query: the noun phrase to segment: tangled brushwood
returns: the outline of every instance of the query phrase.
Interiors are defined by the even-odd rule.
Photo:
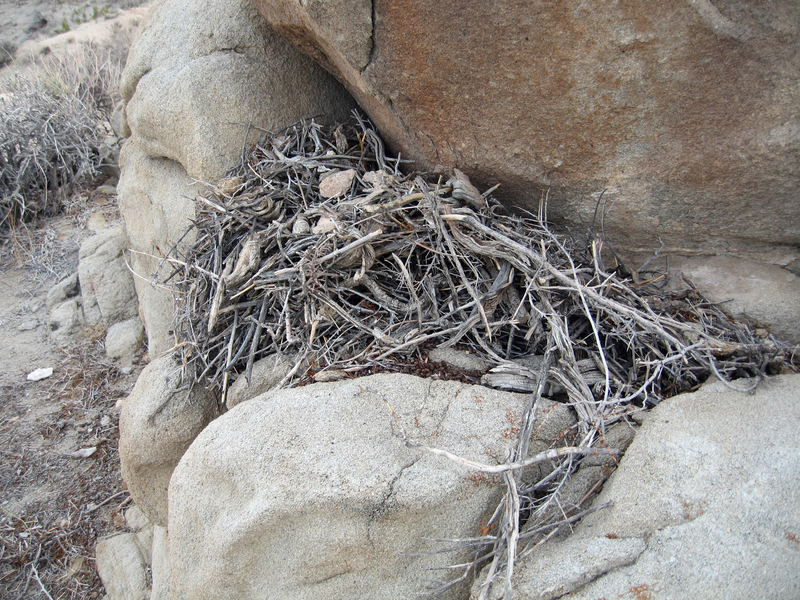
[[[39,215],[52,216],[60,211],[62,203],[81,179],[95,175],[103,159],[100,150],[101,142],[110,132],[109,117],[119,96],[117,89],[120,73],[126,57],[128,42],[120,39],[115,45],[105,48],[86,47],[64,57],[44,61],[37,71],[27,76],[17,75],[0,96],[0,229],[14,227]]]
[[[552,478],[552,493],[575,466],[575,456],[594,446],[608,425],[667,396],[696,387],[713,373],[726,381],[745,376],[759,378],[784,360],[784,348],[773,340],[757,340],[746,326],[732,321],[694,292],[673,296],[658,289],[655,282],[638,286],[603,268],[599,238],[583,245],[551,233],[543,214],[527,218],[508,214],[486,193],[480,193],[460,171],[439,182],[401,173],[399,161],[386,156],[381,139],[364,119],[355,116],[354,123],[327,129],[313,122],[299,123],[258,143],[240,165],[199,201],[193,242],[180,245],[162,263],[160,280],[176,289],[178,349],[189,379],[219,388],[223,402],[233,377],[250,377],[254,362],[273,353],[293,357],[295,366],[281,385],[295,385],[315,380],[357,376],[376,369],[393,371],[424,360],[431,345],[463,348],[494,366],[483,375],[484,385],[532,393],[516,448],[507,458],[510,465],[525,463],[539,397],[545,396],[571,404],[579,417],[578,452],[550,456],[561,475]],[[490,578],[504,572],[509,581],[520,545],[531,546],[553,529],[543,522],[530,529],[540,534],[519,537],[521,506],[532,516],[554,513],[534,510],[531,489],[517,489],[519,469],[503,470],[508,492],[493,518],[497,534],[475,540],[472,561],[455,582],[465,580],[482,564],[491,563]],[[536,489],[539,507],[545,485]]]

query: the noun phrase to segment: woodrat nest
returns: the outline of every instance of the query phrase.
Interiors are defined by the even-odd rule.
[[[483,384],[531,393],[517,447],[507,461],[525,460],[538,399],[544,395],[569,403],[577,411],[579,448],[593,448],[607,426],[674,393],[695,388],[713,372],[725,381],[744,376],[760,378],[772,365],[784,363],[783,347],[773,340],[757,340],[746,326],[732,321],[697,293],[669,294],[652,283],[640,286],[605,269],[600,258],[601,239],[595,235],[587,245],[551,232],[542,210],[534,216],[510,215],[487,193],[480,193],[460,171],[437,181],[401,172],[399,160],[387,156],[380,138],[366,120],[356,115],[351,123],[328,129],[313,121],[297,123],[276,135],[265,136],[239,165],[198,201],[193,243],[178,245],[162,264],[161,279],[176,289],[176,345],[188,380],[219,389],[223,403],[231,377],[251,377],[254,362],[273,354],[293,357],[295,366],[281,384],[290,386],[314,380],[359,376],[376,368],[393,371],[425,359],[430,345],[464,348],[493,366],[483,377]],[[540,538],[520,536],[508,506],[525,506],[525,492],[510,489],[494,518],[502,522],[495,536],[475,542],[474,560],[460,580],[480,563],[492,561],[492,576],[504,570],[495,563],[505,557],[509,578],[517,544],[532,546]],[[575,468],[574,455],[564,455],[552,485],[555,490]]]
[[[298,368],[283,384],[292,385],[323,371],[330,377],[355,376],[376,364],[386,369],[423,358],[422,350],[431,344],[462,347],[496,366],[484,382],[522,391],[533,390],[542,373],[530,368],[530,357],[554,354],[546,376],[576,404],[588,403],[603,414],[631,404],[656,403],[666,395],[689,389],[716,371],[726,379],[763,374],[767,362],[779,359],[779,346],[755,338],[745,326],[731,321],[697,294],[669,295],[652,285],[638,286],[602,269],[597,252],[588,252],[573,240],[552,234],[541,213],[533,217],[510,216],[489,194],[481,194],[459,170],[446,182],[431,183],[418,175],[402,175],[399,160],[387,158],[380,138],[365,120],[357,117],[354,123],[328,129],[312,121],[297,124],[258,143],[243,163],[198,201],[193,244],[178,246],[164,263],[174,270],[166,280],[177,291],[178,309],[175,326],[183,362],[189,367],[189,376],[225,392],[229,375],[250,377],[254,361],[275,353],[297,357]]]

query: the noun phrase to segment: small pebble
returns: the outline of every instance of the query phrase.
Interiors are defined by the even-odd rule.
[[[300,218],[294,222],[292,229],[292,234],[305,234],[309,233],[310,229],[309,223],[306,219]]]

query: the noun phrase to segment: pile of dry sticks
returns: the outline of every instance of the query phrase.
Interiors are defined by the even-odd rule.
[[[352,123],[328,129],[312,121],[299,123],[261,141],[226,178],[199,200],[193,242],[177,246],[162,264],[178,300],[176,331],[188,379],[219,388],[223,400],[232,377],[250,377],[254,362],[273,353],[295,356],[296,364],[282,385],[363,374],[374,368],[391,371],[423,359],[430,345],[461,347],[495,365],[484,377],[484,384],[533,393],[512,462],[525,459],[538,401],[543,394],[569,403],[578,414],[580,447],[591,447],[608,425],[669,395],[695,387],[713,373],[727,381],[744,376],[759,377],[784,360],[780,343],[756,339],[746,326],[732,321],[696,294],[668,295],[652,284],[638,286],[603,268],[599,237],[581,245],[551,232],[542,213],[531,217],[512,216],[457,169],[449,180],[435,182],[400,172],[400,160],[387,157],[381,140],[365,119],[355,116]],[[496,515],[498,534],[476,543],[474,568],[481,561],[492,562],[492,576],[505,570],[509,583],[518,541],[520,492],[510,489]],[[561,477],[574,470],[573,456],[565,456]]]

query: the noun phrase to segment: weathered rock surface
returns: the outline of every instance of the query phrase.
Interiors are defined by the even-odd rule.
[[[105,537],[99,541],[96,552],[98,569],[107,593],[106,600],[169,600],[168,589],[165,596],[162,573],[164,572],[165,544],[166,533],[164,528],[152,524],[141,509],[136,504],[125,511],[124,518],[125,525],[131,532]]]
[[[443,362],[456,369],[469,370],[483,370],[492,366],[487,362],[471,354],[451,348],[434,348],[429,351],[428,357],[431,362]]]
[[[497,2],[486,0],[453,3],[344,0],[255,0],[256,7],[272,26],[341,79],[395,149],[424,167],[459,167],[482,189],[501,182],[497,195],[507,204],[537,210],[541,192],[549,191],[549,214],[578,227],[592,223],[600,193],[609,211],[602,227],[617,247],[650,249],[660,235],[669,250],[733,247],[752,252],[759,244],[797,244],[800,239],[800,160],[800,111],[796,99],[800,68],[800,6],[796,1],[718,0],[589,4],[582,2]]]
[[[66,343],[73,339],[74,336],[80,332],[80,329],[84,322],[82,308],[77,298],[62,301],[51,309],[48,316],[48,329],[51,336],[57,343]]]
[[[131,267],[139,276],[134,281],[139,301],[139,312],[147,334],[148,349],[151,356],[156,356],[170,349],[175,343],[172,333],[173,311],[172,293],[167,289],[150,284],[151,276],[157,273],[162,258],[185,233],[195,215],[194,197],[200,190],[199,185],[195,185],[180,164],[168,159],[149,157],[134,139],[126,141],[120,155],[121,178],[118,187],[118,199],[131,247]],[[183,238],[188,244],[192,237]],[[162,280],[168,273],[161,273]]]
[[[48,310],[51,310],[60,304],[67,300],[75,298],[80,295],[80,289],[78,273],[74,272],[57,283],[48,291],[46,303]]]
[[[765,265],[752,260],[728,256],[681,258],[671,262],[671,271],[684,273],[710,301],[718,303],[732,317],[764,326],[777,338],[795,344],[800,344],[800,277],[786,269],[775,265]],[[676,279],[674,287],[686,287]]]
[[[646,543],[642,538],[619,539],[610,539],[605,537],[585,538],[577,538],[573,537],[561,542],[548,544],[542,547],[532,560],[524,561],[516,572],[516,591],[518,597],[523,597],[527,600],[551,600],[558,598],[609,571],[632,563],[646,550]],[[504,596],[504,587],[500,585],[493,585],[488,600],[501,600]],[[480,594],[480,581],[476,581],[472,593],[472,598],[477,599]]]
[[[240,374],[229,389],[227,394],[226,405],[229,409],[244,401],[254,398],[268,391],[277,385],[290,371],[297,360],[294,356],[273,355],[264,358],[254,363],[251,378],[249,383],[244,374]]]
[[[82,300],[83,316],[88,324],[110,324],[138,316],[138,304],[132,276],[127,267],[123,253],[127,247],[127,241],[121,227],[111,227],[85,240],[80,247],[78,273]]]
[[[163,257],[190,227],[194,214],[194,198],[203,188],[194,181],[214,182],[239,160],[247,132],[251,143],[265,130],[278,130],[300,119],[314,116],[344,119],[354,104],[342,87],[330,76],[266,26],[247,0],[192,0],[188,2],[171,0],[155,3],[142,24],[120,84],[124,99],[122,133],[130,136],[120,155],[121,176],[117,191],[133,254],[132,267],[143,279],[137,278],[136,284],[151,356],[171,348],[172,299],[169,292],[147,284]]]
[[[142,344],[144,332],[142,322],[138,317],[135,317],[115,324],[108,328],[105,340],[105,346],[107,355],[112,358],[118,358],[131,357],[138,351]]]
[[[143,558],[147,568],[151,566],[152,558],[153,534],[154,526],[147,518],[138,506],[134,505],[126,511],[124,516],[125,524],[135,535],[135,540]]]
[[[121,87],[129,131],[149,156],[169,158],[181,164],[191,176],[213,181],[239,161],[248,122],[263,130],[276,130],[304,117],[323,116],[342,119],[348,115],[352,102],[336,81],[282,38],[269,29],[247,1],[201,0],[184,1],[168,0],[154,5],[142,23],[122,77]],[[250,139],[257,139],[261,134],[254,129]]]
[[[240,404],[210,424],[194,441],[174,471],[169,488],[169,544],[172,600],[189,599],[261,598],[268,589],[270,597],[343,599],[410,598],[425,590],[426,568],[447,566],[464,558],[458,554],[407,554],[440,548],[422,539],[473,537],[501,494],[499,479],[467,470],[446,459],[406,446],[392,412],[392,408],[410,438],[475,460],[496,463],[515,440],[525,396],[449,381],[434,381],[401,374],[387,374],[271,392]],[[464,596],[464,586],[447,598]]]
[[[151,591],[147,584],[146,560],[142,553],[135,533],[123,533],[104,538],[99,541],[96,548],[96,561],[97,569],[110,600],[149,600]]]
[[[180,366],[176,364],[171,356],[167,355],[155,359],[142,371],[130,396],[124,401],[120,417],[120,435],[119,448],[122,474],[135,501],[150,521],[165,527],[167,520],[167,489],[172,472],[182,455],[202,429],[218,414],[217,401],[213,394],[197,385],[190,390],[181,387]]]
[[[571,593],[562,598],[628,597],[632,590],[660,598],[716,598],[735,599],[800,597],[800,513],[797,509],[800,487],[796,474],[800,468],[800,376],[778,376],[763,381],[753,396],[733,391],[719,382],[705,386],[695,393],[677,396],[660,403],[650,414],[596,502],[614,504],[585,518],[565,545],[544,546],[521,566],[516,591],[520,598],[539,598],[543,580],[561,572],[564,576],[550,580],[550,587]],[[578,590],[581,580],[573,578],[574,556],[585,556],[605,536],[627,541],[638,539],[647,546],[631,564],[615,568],[610,561],[605,568],[592,571],[597,578]],[[566,555],[562,551],[565,547],[581,549]]]
[[[154,530],[152,552],[152,563],[151,567],[152,577],[152,591],[150,600],[171,600],[170,589],[170,568],[168,548],[168,538],[167,531],[164,527],[154,526]]]
[[[126,527],[135,532],[141,531],[151,526],[150,522],[138,506],[134,505],[125,511],[124,518]]]

